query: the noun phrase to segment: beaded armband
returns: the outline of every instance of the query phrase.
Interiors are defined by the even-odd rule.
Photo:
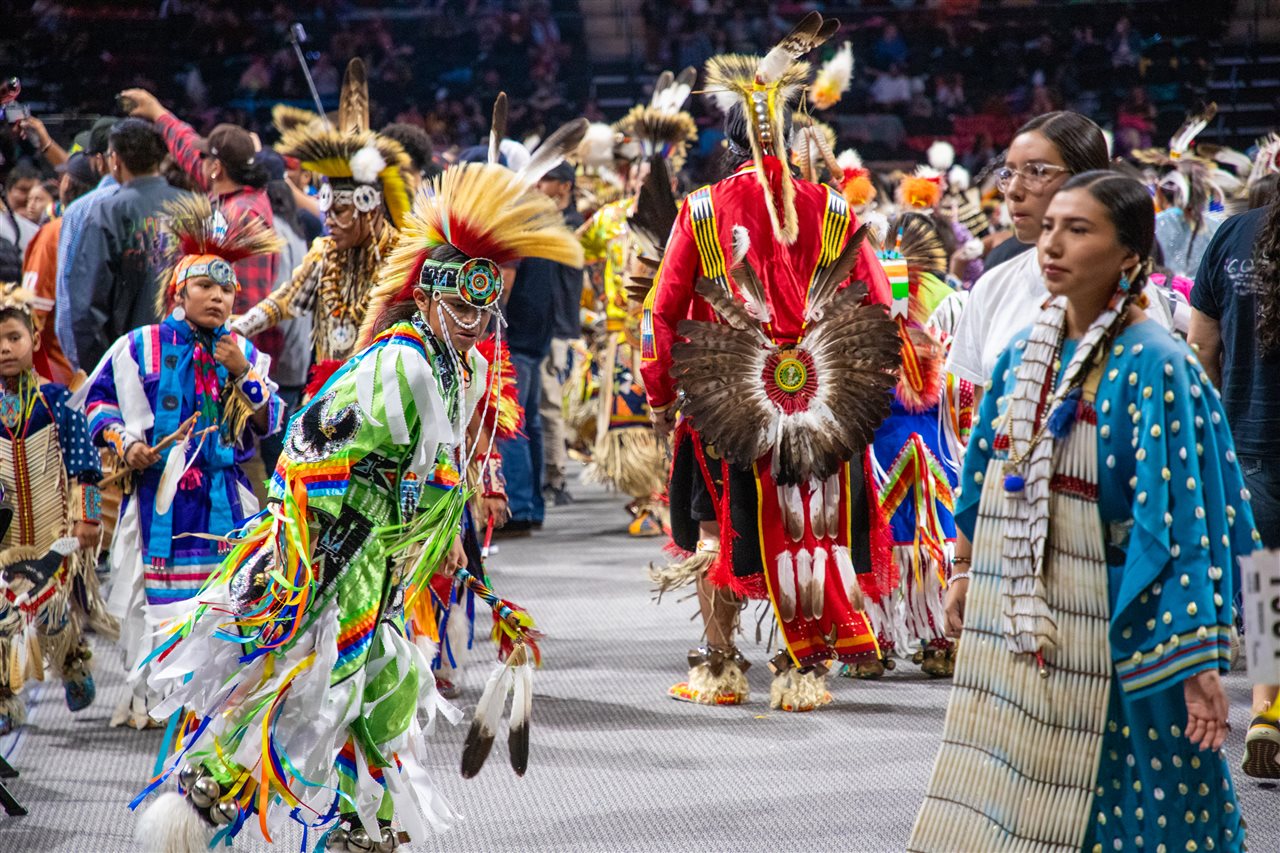
[[[507,497],[505,479],[502,472],[502,461],[500,456],[495,453],[486,458],[480,467],[480,482],[482,494],[486,497]]]
[[[115,426],[109,426],[103,429],[102,435],[104,439],[120,460],[123,460],[130,440],[121,427]]]
[[[268,402],[269,395],[266,387],[254,368],[250,367],[236,382],[237,387],[255,412]]]
[[[90,483],[80,483],[73,487],[70,515],[73,522],[79,522],[100,523],[102,515],[101,493],[97,485]]]
[[[246,337],[252,337],[279,324],[284,319],[284,313],[273,301],[265,300],[231,322],[230,328],[236,332]]]

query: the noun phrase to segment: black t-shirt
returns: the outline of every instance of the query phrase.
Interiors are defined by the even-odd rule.
[[[1256,337],[1256,296],[1260,288],[1253,261],[1254,244],[1268,212],[1265,207],[1230,218],[1218,230],[1205,251],[1191,293],[1191,306],[1220,324],[1222,344],[1222,382],[1220,390],[1237,451],[1242,455],[1273,458],[1280,453],[1280,352],[1263,355],[1258,352]]]
[[[1015,237],[1011,236],[992,249],[984,259],[984,269],[989,270],[997,265],[1020,255],[1024,252],[1033,248],[1035,244],[1022,243]]]

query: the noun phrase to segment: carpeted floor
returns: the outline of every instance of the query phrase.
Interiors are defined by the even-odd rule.
[[[479,777],[463,781],[457,770],[465,728],[446,728],[434,737],[435,775],[447,799],[467,818],[449,834],[412,847],[418,850],[489,851],[582,850],[901,851],[922,797],[942,726],[948,684],[928,679],[907,663],[878,683],[834,680],[835,705],[809,715],[769,712],[767,652],[754,642],[755,620],[751,615],[744,649],[756,665],[749,671],[754,701],[745,707],[712,710],[667,700],[666,687],[683,677],[685,652],[698,641],[693,602],[670,598],[653,605],[644,569],[648,561],[661,559],[660,542],[627,539],[622,501],[593,487],[576,485],[577,504],[550,512],[546,528],[531,539],[507,540],[493,561],[492,575],[500,593],[532,609],[546,633],[544,669],[537,675],[531,765],[524,779],[512,774],[501,739]],[[32,812],[27,818],[0,818],[0,851],[67,851],[102,853],[131,850],[132,816],[126,806],[150,775],[161,734],[106,728],[107,718],[124,691],[114,654],[99,647],[97,704],[74,717],[65,710],[59,684],[29,690],[30,726],[0,741],[0,750],[23,774],[10,787]],[[1280,851],[1280,792],[1237,776],[1253,851]],[[493,658],[490,645],[479,642],[464,658],[462,705],[470,712]],[[1248,682],[1237,674],[1228,679],[1234,707],[1228,752],[1237,762],[1247,721]],[[297,851],[301,834],[277,839],[276,849]],[[235,850],[266,850],[266,846],[237,842]]]

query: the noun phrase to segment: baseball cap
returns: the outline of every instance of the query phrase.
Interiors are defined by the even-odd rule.
[[[86,154],[78,152],[71,155],[67,161],[54,168],[60,174],[68,174],[78,182],[88,186],[92,186],[97,183],[98,178],[94,171]]]
[[[269,180],[283,180],[286,172],[286,159],[270,148],[264,148],[256,153],[256,161],[264,167]]]
[[[201,152],[213,156],[233,170],[243,169],[252,165],[257,152],[251,135],[244,129],[234,124],[224,123],[214,127],[208,137],[199,141],[197,147]]]
[[[573,166],[567,162],[563,161],[562,162],[544,174],[543,180],[550,180],[568,183],[574,183],[575,179],[575,170]]]
[[[121,119],[114,117],[104,117],[96,119],[89,132],[88,143],[85,147],[86,153],[92,155],[96,154],[101,155],[107,153],[109,140],[109,132]]]

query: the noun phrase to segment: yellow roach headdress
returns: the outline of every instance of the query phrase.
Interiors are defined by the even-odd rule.
[[[163,317],[171,310],[175,296],[185,281],[205,275],[220,284],[233,283],[240,288],[232,265],[245,258],[279,251],[284,245],[274,231],[259,218],[240,211],[227,217],[225,210],[214,210],[207,196],[187,194],[165,205],[167,239],[165,243],[165,253],[159,271],[159,287],[156,298],[156,312]]]
[[[579,267],[583,264],[583,251],[573,232],[566,227],[556,204],[519,174],[497,164],[467,163],[451,167],[420,191],[404,228],[398,245],[383,268],[373,292],[360,339],[367,341],[381,331],[390,308],[413,299],[413,291],[420,287],[432,292],[456,294],[477,307],[496,308],[503,289],[500,267],[530,256]]]
[[[299,160],[303,168],[327,177],[328,181],[321,187],[318,199],[322,212],[334,203],[353,204],[362,214],[374,210],[385,200],[392,222],[400,230],[412,202],[400,171],[411,167],[411,160],[400,143],[369,130],[369,102],[366,73],[363,62],[357,58],[349,62],[341,94],[337,126],[332,126],[318,117],[306,122],[299,121],[284,132],[276,148],[281,155]]]
[[[657,81],[649,104],[635,105],[616,126],[626,139],[638,142],[642,159],[650,159],[655,155],[661,156],[671,164],[673,172],[683,167],[688,146],[697,139],[696,125],[691,115],[682,109],[696,80],[696,69],[688,66],[677,76],[668,71],[662,72]]]
[[[819,12],[810,12],[797,27],[762,58],[735,54],[712,57],[706,65],[706,90],[726,115],[736,105],[742,109],[749,128],[749,137],[757,179],[761,185],[775,238],[788,246],[796,240],[797,226],[794,204],[795,189],[786,171],[788,162],[784,120],[785,108],[797,99],[808,81],[810,66],[798,59],[826,41],[839,29],[839,21],[832,19],[824,20]]]

